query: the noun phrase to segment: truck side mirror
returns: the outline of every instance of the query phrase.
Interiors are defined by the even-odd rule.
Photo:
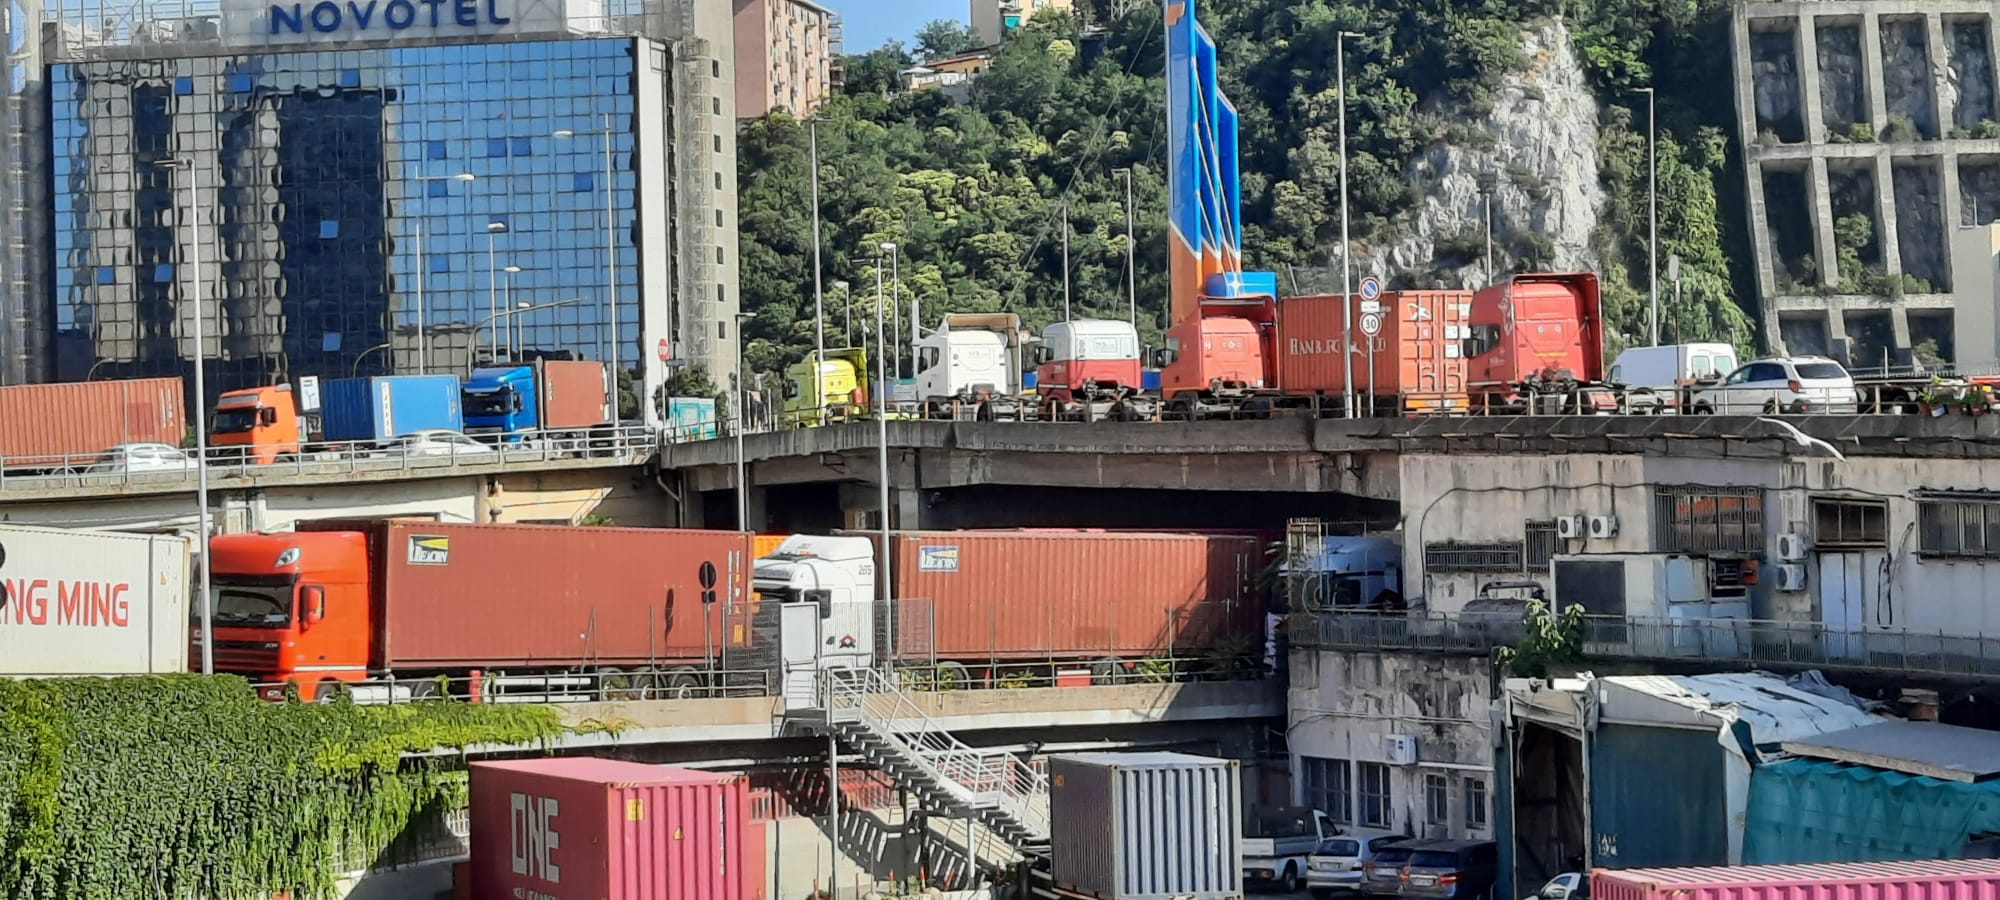
[[[306,586],[301,589],[301,605],[303,617],[307,624],[317,624],[324,619],[326,611],[324,589],[318,586]]]
[[[1161,348],[1153,351],[1152,355],[1153,367],[1163,369],[1175,364],[1178,359],[1178,351],[1172,348]]]
[[[1039,344],[1032,350],[1032,357],[1036,365],[1044,365],[1054,361],[1054,352],[1052,348],[1044,344]]]
[[[794,398],[798,397],[800,393],[799,386],[796,382],[788,381],[783,385],[783,395],[787,398]]]
[[[270,407],[266,407],[259,410],[258,417],[260,424],[266,426],[271,426],[277,424],[277,409]]]
[[[818,605],[821,619],[830,619],[832,614],[832,592],[828,590],[808,590],[803,593],[804,601]]]

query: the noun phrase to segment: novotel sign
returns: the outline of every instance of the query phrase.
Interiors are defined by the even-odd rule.
[[[224,0],[225,32],[229,44],[240,46],[401,42],[428,39],[461,39],[478,36],[549,34],[566,32],[572,10],[568,7],[583,5],[576,0],[274,0]]]

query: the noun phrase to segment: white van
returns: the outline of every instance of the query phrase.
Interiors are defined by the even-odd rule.
[[[1684,389],[1696,385],[1712,383],[1734,371],[1737,365],[1736,352],[1731,344],[1717,342],[1627,348],[1619,354],[1608,373],[1608,381],[1625,389],[1627,411],[1645,415],[1679,407]]]

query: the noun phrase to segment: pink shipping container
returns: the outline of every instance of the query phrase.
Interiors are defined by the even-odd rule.
[[[470,768],[470,854],[473,900],[503,900],[539,896],[569,900],[750,900],[750,880],[755,876],[747,856],[748,784],[741,776],[614,760],[573,757],[503,762],[474,762]]]
[[[896,595],[910,611],[898,626],[905,647],[930,647],[936,658],[967,662],[1015,660],[1132,658],[1160,654],[1170,647],[1193,652],[1219,643],[1261,641],[1264,606],[1253,588],[1264,555],[1257,538],[1187,534],[1054,531],[968,532],[909,532],[898,535],[894,570]],[[928,600],[929,623],[913,620],[923,603]]]
[[[66,457],[95,455],[115,445],[151,441],[179,446],[187,435],[182,382],[179,378],[146,379],[0,387],[0,456],[7,466],[43,466],[63,464]]]
[[[2000,897],[2000,859],[1949,859],[1881,862],[1611,870],[1599,869],[1592,872],[1590,893],[1593,900],[1822,900],[1833,896],[1845,900],[1993,900]]]

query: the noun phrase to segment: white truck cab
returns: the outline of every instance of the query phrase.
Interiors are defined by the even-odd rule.
[[[778,656],[787,708],[810,708],[817,705],[818,674],[826,669],[867,668],[875,663],[874,603],[876,571],[873,541],[863,537],[796,535],[786,538],[774,552],[756,561],[752,585],[762,604],[778,606]]]
[[[1275,884],[1285,894],[1298,891],[1308,870],[1308,859],[1325,839],[1339,834],[1340,830],[1323,811],[1301,806],[1256,808],[1245,818],[1242,845],[1242,865],[1245,879]]]
[[[1019,417],[1021,409],[1022,372],[1021,347],[1024,339],[1018,316],[1010,313],[945,314],[939,327],[922,334],[916,342],[916,368],[917,398],[922,402],[926,418],[949,417],[956,413],[990,419]]]

